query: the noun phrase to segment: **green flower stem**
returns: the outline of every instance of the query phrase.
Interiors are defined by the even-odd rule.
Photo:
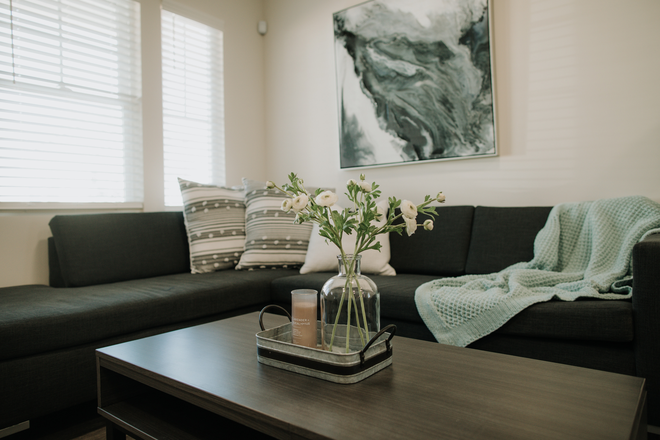
[[[362,346],[366,345],[366,343],[369,339],[369,328],[367,319],[366,314],[366,308],[364,302],[364,293],[362,290],[358,280],[354,273],[355,269],[354,261],[355,261],[357,255],[360,255],[361,249],[364,244],[364,240],[362,236],[356,242],[356,247],[354,255],[354,259],[351,263],[351,272],[355,278],[358,291],[358,295],[360,299],[360,303],[362,311],[364,326],[364,330],[365,336],[364,338],[361,331],[360,334]],[[356,320],[359,324],[359,315],[357,315],[357,303],[356,305]],[[360,326],[358,323],[358,330],[360,330]]]
[[[355,306],[355,311],[356,325],[361,341],[362,346],[366,345],[366,341],[361,326],[357,303],[353,294],[352,280],[355,280],[361,305],[363,316],[366,317],[366,313],[364,303],[362,296],[362,291],[359,282],[355,273],[356,255],[353,255],[353,258],[348,261],[345,260],[345,269],[347,273],[347,282],[349,285],[349,289],[350,293],[349,297]],[[364,329],[366,334],[368,334],[368,328],[366,318],[364,321],[365,328]],[[347,345],[347,353],[348,351],[348,343]],[[349,327],[350,325],[350,319],[349,321]]]
[[[348,281],[349,283],[349,295],[347,307],[347,312],[346,335],[346,353],[349,353],[350,329],[351,318],[352,290],[352,283],[350,283],[350,279],[350,277]]]
[[[345,296],[346,291],[345,287],[343,291],[342,290],[342,295],[340,299],[340,303],[338,309],[338,310],[334,324],[329,347],[329,351],[332,351],[333,344],[336,330],[337,328],[340,315],[340,312],[342,308]]]
[[[360,299],[363,317],[365,334],[366,338],[362,339],[362,346],[366,345],[365,339],[366,339],[366,341],[370,340],[368,323],[366,315],[366,311],[364,303],[363,296],[362,292],[360,290]]]
[[[356,303],[355,298],[352,294],[351,296],[355,309],[355,313],[356,325],[361,341],[363,347],[366,344],[360,323],[360,319],[359,315],[357,301]],[[363,313],[364,311],[364,304],[362,301]],[[360,292],[360,290],[358,287],[358,292]],[[356,282],[357,284],[357,280],[356,278]],[[366,332],[366,327],[365,330]]]

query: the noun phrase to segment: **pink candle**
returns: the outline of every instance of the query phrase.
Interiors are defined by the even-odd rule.
[[[299,345],[316,348],[317,342],[317,291],[309,289],[298,289],[292,291],[292,323],[293,343]]]

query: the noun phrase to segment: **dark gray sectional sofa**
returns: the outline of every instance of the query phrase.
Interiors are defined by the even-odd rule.
[[[247,271],[227,270],[206,274],[191,274],[186,233],[182,212],[158,212],[55,216],[50,224],[53,235],[49,240],[50,286],[31,285],[0,288],[0,429],[96,398],[95,348],[262,309],[266,304],[278,304],[290,309],[290,291],[297,288],[319,289],[333,273],[299,274],[296,269],[275,269]],[[496,332],[471,344],[473,348],[643,377],[647,378],[649,424],[660,426],[660,306],[660,235],[652,235],[634,247],[634,294],[631,300],[558,302],[553,301],[529,307]],[[420,231],[410,237],[391,235],[391,265],[398,271],[395,277],[370,275],[381,291],[381,325],[396,323],[398,336],[435,340],[418,315],[414,300],[415,289],[423,283],[440,277],[491,273],[533,257],[533,238],[543,226],[551,207],[498,208],[494,207],[448,206],[439,209],[434,231]]]

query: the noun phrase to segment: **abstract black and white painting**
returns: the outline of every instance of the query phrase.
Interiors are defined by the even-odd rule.
[[[491,68],[489,9],[488,0],[372,0],[333,14],[339,107],[341,168],[392,165],[422,161],[497,156],[493,91]]]

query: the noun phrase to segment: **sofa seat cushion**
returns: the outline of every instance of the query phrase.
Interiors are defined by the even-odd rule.
[[[633,340],[633,321],[632,302],[624,300],[611,300],[584,299],[571,302],[553,301],[539,303],[529,307],[515,316],[495,333],[507,335],[571,340],[621,342],[629,342]]]
[[[526,308],[494,333],[516,336],[556,339],[592,341],[628,342],[633,340],[632,302],[624,300],[607,300],[585,299],[571,302],[557,301],[536,304]],[[399,274],[393,277],[372,275],[368,276],[377,284],[381,297],[381,319],[419,323],[424,324],[418,313],[414,298],[417,287],[438,277],[427,275]],[[283,277],[274,280],[272,284],[273,302],[290,308],[291,290],[305,288],[321,291],[323,285],[334,273],[327,272]]]
[[[291,272],[284,269],[276,270],[245,272],[230,270],[204,274],[178,274],[88,287],[59,289],[41,285],[17,286],[0,289],[0,360],[9,359],[66,348],[173,323],[186,321],[250,306],[270,303],[270,281]]]
[[[613,343],[609,342],[581,341],[557,339],[542,339],[508,335],[503,335],[496,332],[478,340],[469,345],[468,348],[500,353],[509,355],[565,364],[586,368],[612,372],[632,376],[636,375],[634,343],[625,342]]]

